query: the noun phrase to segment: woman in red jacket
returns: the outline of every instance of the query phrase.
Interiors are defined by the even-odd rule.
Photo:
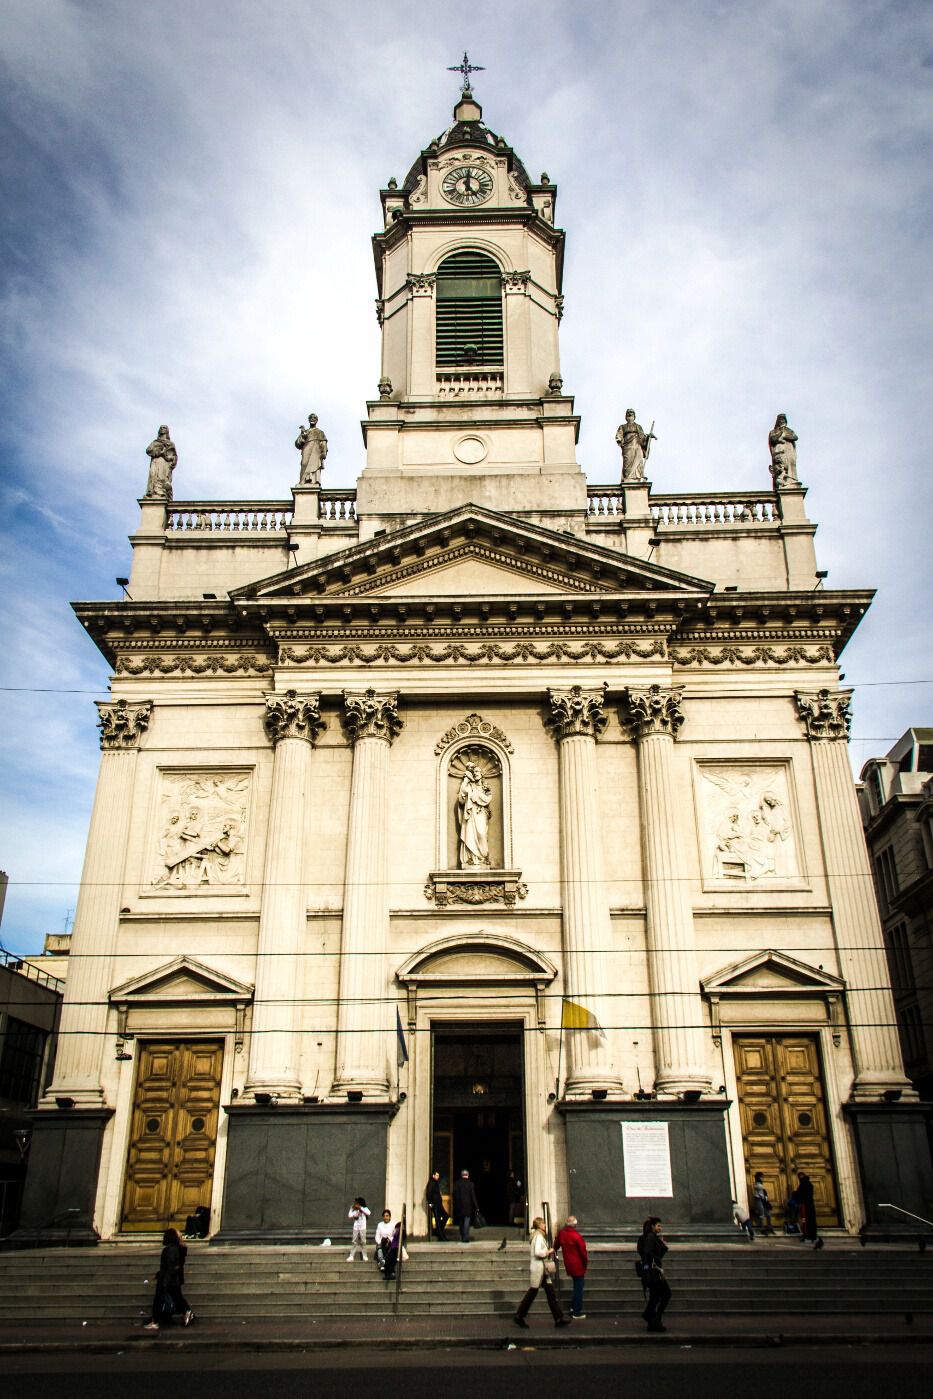
[[[577,1227],[577,1217],[570,1215],[554,1240],[554,1250],[561,1252],[566,1273],[572,1280],[572,1297],[570,1311],[575,1320],[585,1319],[585,1314],[582,1309],[585,1278],[588,1262],[587,1246]]]

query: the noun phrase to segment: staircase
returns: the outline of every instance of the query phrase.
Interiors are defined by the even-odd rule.
[[[185,1292],[200,1318],[236,1322],[442,1316],[508,1316],[528,1284],[527,1246],[511,1243],[503,1253],[482,1241],[466,1247],[452,1242],[445,1245],[413,1244],[398,1300],[394,1283],[386,1284],[373,1263],[347,1263],[344,1248],[193,1245],[189,1249]],[[833,1241],[820,1253],[783,1241],[777,1244],[674,1247],[667,1270],[677,1314],[736,1316],[933,1313],[933,1256],[899,1247],[851,1247],[848,1241]],[[150,1309],[159,1254],[156,1245],[121,1244],[0,1254],[0,1316],[7,1325],[34,1322],[135,1322]],[[589,1317],[638,1316],[644,1303],[634,1268],[634,1247],[593,1247],[584,1298]],[[570,1286],[561,1283],[565,1305]]]

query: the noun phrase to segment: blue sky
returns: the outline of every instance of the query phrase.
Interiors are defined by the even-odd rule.
[[[911,724],[933,723],[930,599],[931,446],[933,6],[908,0],[734,0],[513,0],[386,4],[381,0],[158,0],[5,0],[2,47],[2,402],[0,442],[3,604],[0,864],[11,877],[1,937],[14,950],[34,950],[73,910],[98,760],[93,698],[106,696],[107,669],[69,611],[70,600],[116,597],[146,475],[145,446],[166,421],[179,450],[176,497],[286,499],[295,475],[294,427],[313,407],[330,439],[326,485],[352,485],[363,466],[359,421],[379,376],[370,234],[379,227],[378,189],[448,123],[463,47],[487,69],[473,80],[488,123],[559,187],[558,220],[568,234],[561,368],[583,419],[579,457],[591,482],[618,479],[614,431],[628,405],[658,425],[651,472],[656,492],[768,487],[766,431],[783,410],[799,435],[799,465],[829,586],[880,590],[844,659],[848,681],[856,683],[853,766],[884,750]]]

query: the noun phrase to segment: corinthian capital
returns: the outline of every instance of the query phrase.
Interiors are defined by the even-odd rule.
[[[344,692],[344,708],[343,721],[345,729],[352,743],[367,737],[376,737],[391,743],[403,727],[403,721],[397,711],[398,692],[380,693],[370,688],[361,693]]]
[[[636,738],[640,740],[648,736],[660,734],[674,738],[686,719],[680,706],[683,694],[682,688],[662,689],[661,685],[653,684],[645,689],[630,688],[626,691],[623,706],[624,717]]]
[[[148,726],[152,711],[152,702],[129,703],[125,698],[113,703],[96,702],[99,713],[100,745],[103,751],[137,749],[141,736]]]
[[[436,275],[428,273],[415,274],[409,273],[406,278],[406,283],[412,295],[433,296],[436,279]]]
[[[813,694],[796,692],[795,697],[799,716],[810,740],[823,739],[848,739],[852,718],[850,711],[852,692],[832,692],[825,688]]]
[[[289,689],[282,695],[267,695],[264,727],[274,746],[286,738],[300,738],[314,744],[327,725],[319,713],[320,694],[308,694],[299,696],[294,689]]]
[[[604,731],[608,723],[608,716],[604,709],[606,685],[593,689],[585,689],[577,684],[566,690],[548,689],[548,696],[552,711],[545,721],[555,738],[560,741],[568,737],[581,735],[596,738]]]

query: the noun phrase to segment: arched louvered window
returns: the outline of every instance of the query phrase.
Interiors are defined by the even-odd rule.
[[[449,257],[438,267],[436,281],[436,363],[438,368],[456,368],[474,366],[501,366],[503,362],[503,333],[501,275],[500,268],[490,256],[476,251],[462,251]]]

